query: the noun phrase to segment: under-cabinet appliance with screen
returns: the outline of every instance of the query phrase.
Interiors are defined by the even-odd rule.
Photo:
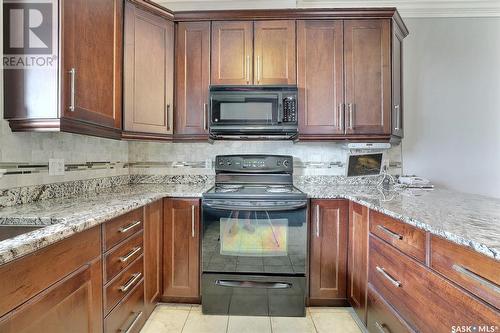
[[[241,155],[237,156],[216,156],[216,185],[202,196],[202,283],[201,288],[203,313],[208,314],[292,316],[305,316],[307,250],[307,199],[305,194],[294,187],[292,182],[293,160],[291,156]]]
[[[210,91],[209,126],[210,139],[262,139],[277,140],[296,139],[298,132],[297,101],[297,86],[211,86]]]

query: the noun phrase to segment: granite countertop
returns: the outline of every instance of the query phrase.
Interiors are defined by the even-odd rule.
[[[0,225],[35,225],[44,227],[10,239],[0,241],[0,265],[35,251],[41,248],[66,238],[78,232],[85,230],[137,208],[165,197],[201,197],[202,193],[213,187],[212,183],[205,184],[148,184],[120,186],[108,189],[98,193],[89,193],[68,198],[39,201],[35,203],[13,206],[0,209]]]
[[[368,207],[373,210],[378,211],[416,227],[454,242],[468,247],[476,251],[500,261],[500,199],[441,189],[426,190],[414,189],[402,189],[382,190],[374,186],[344,186],[309,184],[295,184],[311,198],[344,198]]]
[[[297,187],[313,198],[348,199],[427,231],[468,247],[483,254],[500,261],[500,200],[492,198],[437,189],[431,191],[394,189],[390,190],[380,190],[374,185],[348,185],[295,183]],[[36,250],[102,223],[110,219],[164,197],[199,197],[213,185],[211,181],[200,184],[147,184],[118,186],[98,193],[90,193],[69,198],[45,200],[30,204],[19,205],[0,209],[0,224],[17,225],[41,225],[43,228],[0,242],[0,264],[6,263]]]

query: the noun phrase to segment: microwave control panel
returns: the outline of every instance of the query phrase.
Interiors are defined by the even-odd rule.
[[[294,123],[297,122],[297,100],[295,96],[288,96],[283,99],[283,122],[290,122]]]

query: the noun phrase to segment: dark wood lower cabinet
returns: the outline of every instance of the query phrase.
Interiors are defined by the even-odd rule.
[[[311,227],[310,250],[310,294],[309,303],[312,305],[342,305],[346,303],[347,254],[348,205],[348,202],[344,200],[311,200]]]
[[[348,300],[363,323],[366,323],[366,305],[367,289],[368,263],[368,218],[369,212],[368,208],[352,202],[350,202],[349,211],[349,217],[348,268]]]
[[[454,327],[494,326],[499,324],[500,312],[465,291],[450,281],[442,277],[413,259],[405,255],[398,250],[376,236],[370,235],[370,249],[369,282],[374,288],[392,306],[411,327],[420,332],[452,332]]]
[[[369,332],[380,333],[390,332],[391,333],[406,333],[414,332],[413,330],[396,312],[375,290],[372,286],[368,285],[367,312],[367,323],[366,325]]]
[[[200,298],[199,285],[200,264],[199,245],[199,210],[200,208],[199,199],[164,199],[163,254],[163,294],[162,300],[167,301],[191,302],[198,303]]]
[[[163,219],[163,201],[159,200],[145,207],[144,244],[144,265],[145,279],[144,283],[146,308],[146,317],[149,316],[154,309],[161,295],[162,254],[162,241],[163,237],[162,233]]]
[[[114,333],[119,332],[136,333],[140,331],[148,317],[147,313],[145,313],[144,284],[142,281],[137,285],[135,286],[128,296],[123,299],[117,307],[105,320],[105,333]]]
[[[100,258],[90,262],[63,279],[0,319],[0,333],[37,333],[41,332],[62,333],[72,332],[77,333],[97,333],[102,332],[102,266]]]

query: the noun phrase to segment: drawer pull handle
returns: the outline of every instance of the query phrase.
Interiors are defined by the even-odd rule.
[[[120,261],[124,263],[131,259],[134,255],[141,251],[142,248],[139,246],[134,248],[129,252],[129,253],[124,256],[121,256],[119,259]]]
[[[119,231],[121,233],[125,233],[129,231],[137,226],[138,226],[143,222],[139,220],[140,221],[136,221],[126,226],[120,228]]]
[[[478,275],[465,267],[455,264],[451,267],[459,273],[471,279],[492,290],[497,293],[500,293],[500,286],[496,285],[495,283],[488,280]]]
[[[390,236],[390,237],[400,240],[404,239],[403,238],[403,236],[392,231],[381,225],[378,225],[377,228],[378,228],[383,232]]]
[[[142,274],[143,273],[134,273],[136,274],[132,274],[132,276],[127,283],[119,288],[119,290],[123,292],[126,292],[141,278]]]
[[[126,329],[125,330],[121,329],[120,328],[120,332],[127,333],[128,333],[132,332],[134,327],[138,322],[141,317],[142,317],[143,313],[142,311],[138,313],[137,313],[134,319],[131,323],[129,327]]]
[[[378,266],[376,266],[376,270],[380,273],[395,286],[398,287],[402,287],[401,282],[395,279],[384,270],[385,269]]]
[[[388,333],[388,332],[390,333],[390,330],[386,329],[385,324],[380,324],[379,322],[375,322],[375,325],[379,332],[384,333]]]

